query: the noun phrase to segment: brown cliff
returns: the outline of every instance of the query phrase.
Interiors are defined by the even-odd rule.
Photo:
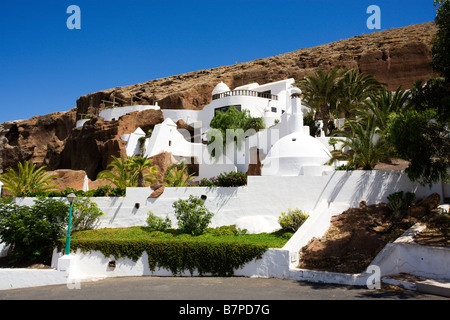
[[[121,135],[130,134],[140,127],[145,132],[164,120],[163,115],[161,110],[146,110],[139,113],[139,116],[136,116],[138,112],[131,113],[123,116],[117,120],[109,121],[104,121],[103,118],[95,117],[89,121],[80,129],[74,128],[69,138],[67,139],[65,147],[60,154],[60,161],[59,168],[78,170],[85,170],[90,179],[94,180],[99,172],[107,168],[108,163],[111,161],[111,156],[119,157],[121,155],[126,156],[126,141],[121,140]]]
[[[137,102],[141,104],[153,104],[156,100],[162,108],[173,109],[200,109],[210,102],[212,90],[217,83],[223,81],[231,88],[252,82],[265,83],[289,78],[300,79],[320,67],[326,69],[336,66],[341,66],[349,68],[357,68],[362,72],[373,75],[380,81],[388,84],[389,89],[395,90],[400,85],[405,89],[410,88],[416,80],[429,78],[434,73],[430,67],[431,55],[431,40],[437,30],[433,22],[429,22],[400,28],[387,30],[358,36],[311,48],[303,49],[263,59],[232,65],[192,72],[149,81],[144,83],[110,89],[85,95],[77,100],[78,113],[83,114],[98,114],[98,110],[103,108],[101,100],[112,101],[116,97],[116,103],[121,104],[123,100],[127,102]]]
[[[58,168],[60,161],[59,155],[65,147],[65,144],[71,133],[75,125],[75,121],[76,111],[73,109],[66,112],[57,112],[46,115],[38,116],[25,120],[12,121],[0,124],[0,172],[7,167],[15,167],[17,163],[27,160],[40,165],[45,165],[50,168]]]

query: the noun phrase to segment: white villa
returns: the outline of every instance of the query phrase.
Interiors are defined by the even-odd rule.
[[[259,155],[262,162],[262,175],[276,176],[321,175],[325,172],[333,171],[333,167],[323,166],[331,157],[328,144],[328,138],[324,137],[314,138],[309,135],[309,127],[303,125],[303,113],[310,110],[301,104],[300,89],[293,86],[294,78],[261,85],[254,83],[238,87],[232,90],[223,82],[218,83],[212,92],[212,101],[201,110],[163,110],[164,122],[155,126],[151,136],[146,138],[142,149],[139,140],[146,135],[140,128],[128,135],[121,136],[123,140],[127,141],[127,156],[141,154],[150,157],[163,152],[169,152],[178,160],[190,163],[192,158],[199,166],[199,172],[198,179],[216,176],[220,173],[238,170],[246,172],[250,163],[256,164],[256,149],[260,151]],[[227,155],[217,159],[211,159],[206,143],[206,134],[210,129],[210,123],[217,111],[226,111],[231,105],[240,110],[249,110],[251,117],[262,117],[267,128],[246,138],[244,146],[239,151],[235,148],[225,150]],[[106,120],[116,119],[126,113],[148,109],[158,109],[159,105],[128,107],[104,110],[98,115]],[[184,130],[178,130],[176,123],[180,118],[195,129],[195,141],[191,142],[190,133]]]

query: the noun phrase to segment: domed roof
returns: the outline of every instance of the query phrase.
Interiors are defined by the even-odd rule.
[[[231,91],[229,87],[222,81],[220,83],[216,85],[212,92],[212,95],[220,94],[221,93]]]
[[[315,172],[314,175],[320,174],[326,168],[325,163],[330,160],[331,155],[326,146],[318,140],[302,132],[294,132],[278,140],[272,147],[266,157],[262,162],[262,175],[294,176],[303,175],[307,172]],[[310,168],[316,168],[312,171]]]
[[[315,158],[322,158],[327,159],[331,157],[330,153],[326,146],[318,140],[313,137],[302,132],[294,132],[282,138],[275,143],[269,152],[267,156],[269,158],[277,157],[278,158],[286,157]],[[323,163],[318,163],[318,165],[323,165]]]

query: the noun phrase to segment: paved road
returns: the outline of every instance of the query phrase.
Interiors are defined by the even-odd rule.
[[[226,278],[206,277],[126,277],[122,278],[110,278],[93,282],[84,282],[80,284],[78,290],[76,283],[70,286],[60,285],[0,291],[0,300],[89,300],[93,299],[100,300],[228,300],[236,301],[245,300],[357,300],[387,299],[391,300],[414,299],[426,300],[443,299],[442,297],[418,293],[414,291],[389,289],[371,290],[365,288],[323,284],[318,284],[279,279],[270,279],[235,277]]]

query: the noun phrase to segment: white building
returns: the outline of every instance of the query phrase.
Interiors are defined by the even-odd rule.
[[[212,177],[224,172],[239,170],[246,172],[250,163],[256,163],[255,150],[259,150],[259,155],[262,162],[262,175],[280,175],[285,176],[308,175],[321,175],[330,170],[325,164],[331,157],[327,138],[316,139],[309,135],[309,127],[303,125],[303,113],[310,109],[301,105],[300,90],[294,86],[294,78],[260,85],[253,83],[238,87],[231,90],[225,83],[221,82],[213,89],[211,103],[207,105],[201,110],[162,110],[165,120],[160,124],[156,125],[150,137],[145,137],[145,133],[140,129],[121,138],[127,141],[127,155],[140,154],[150,157],[163,152],[171,152],[175,159],[189,163],[193,162],[199,164],[199,172],[198,179]],[[233,148],[227,148],[221,157],[211,158],[206,141],[206,134],[210,129],[210,123],[217,111],[225,111],[232,106],[240,110],[248,110],[252,117],[261,117],[266,125],[266,129],[247,137],[241,149]],[[189,131],[178,129],[176,123],[180,118],[195,129],[195,141],[191,143],[191,136]],[[127,109],[126,113],[141,110]],[[119,114],[120,110],[114,110]]]

